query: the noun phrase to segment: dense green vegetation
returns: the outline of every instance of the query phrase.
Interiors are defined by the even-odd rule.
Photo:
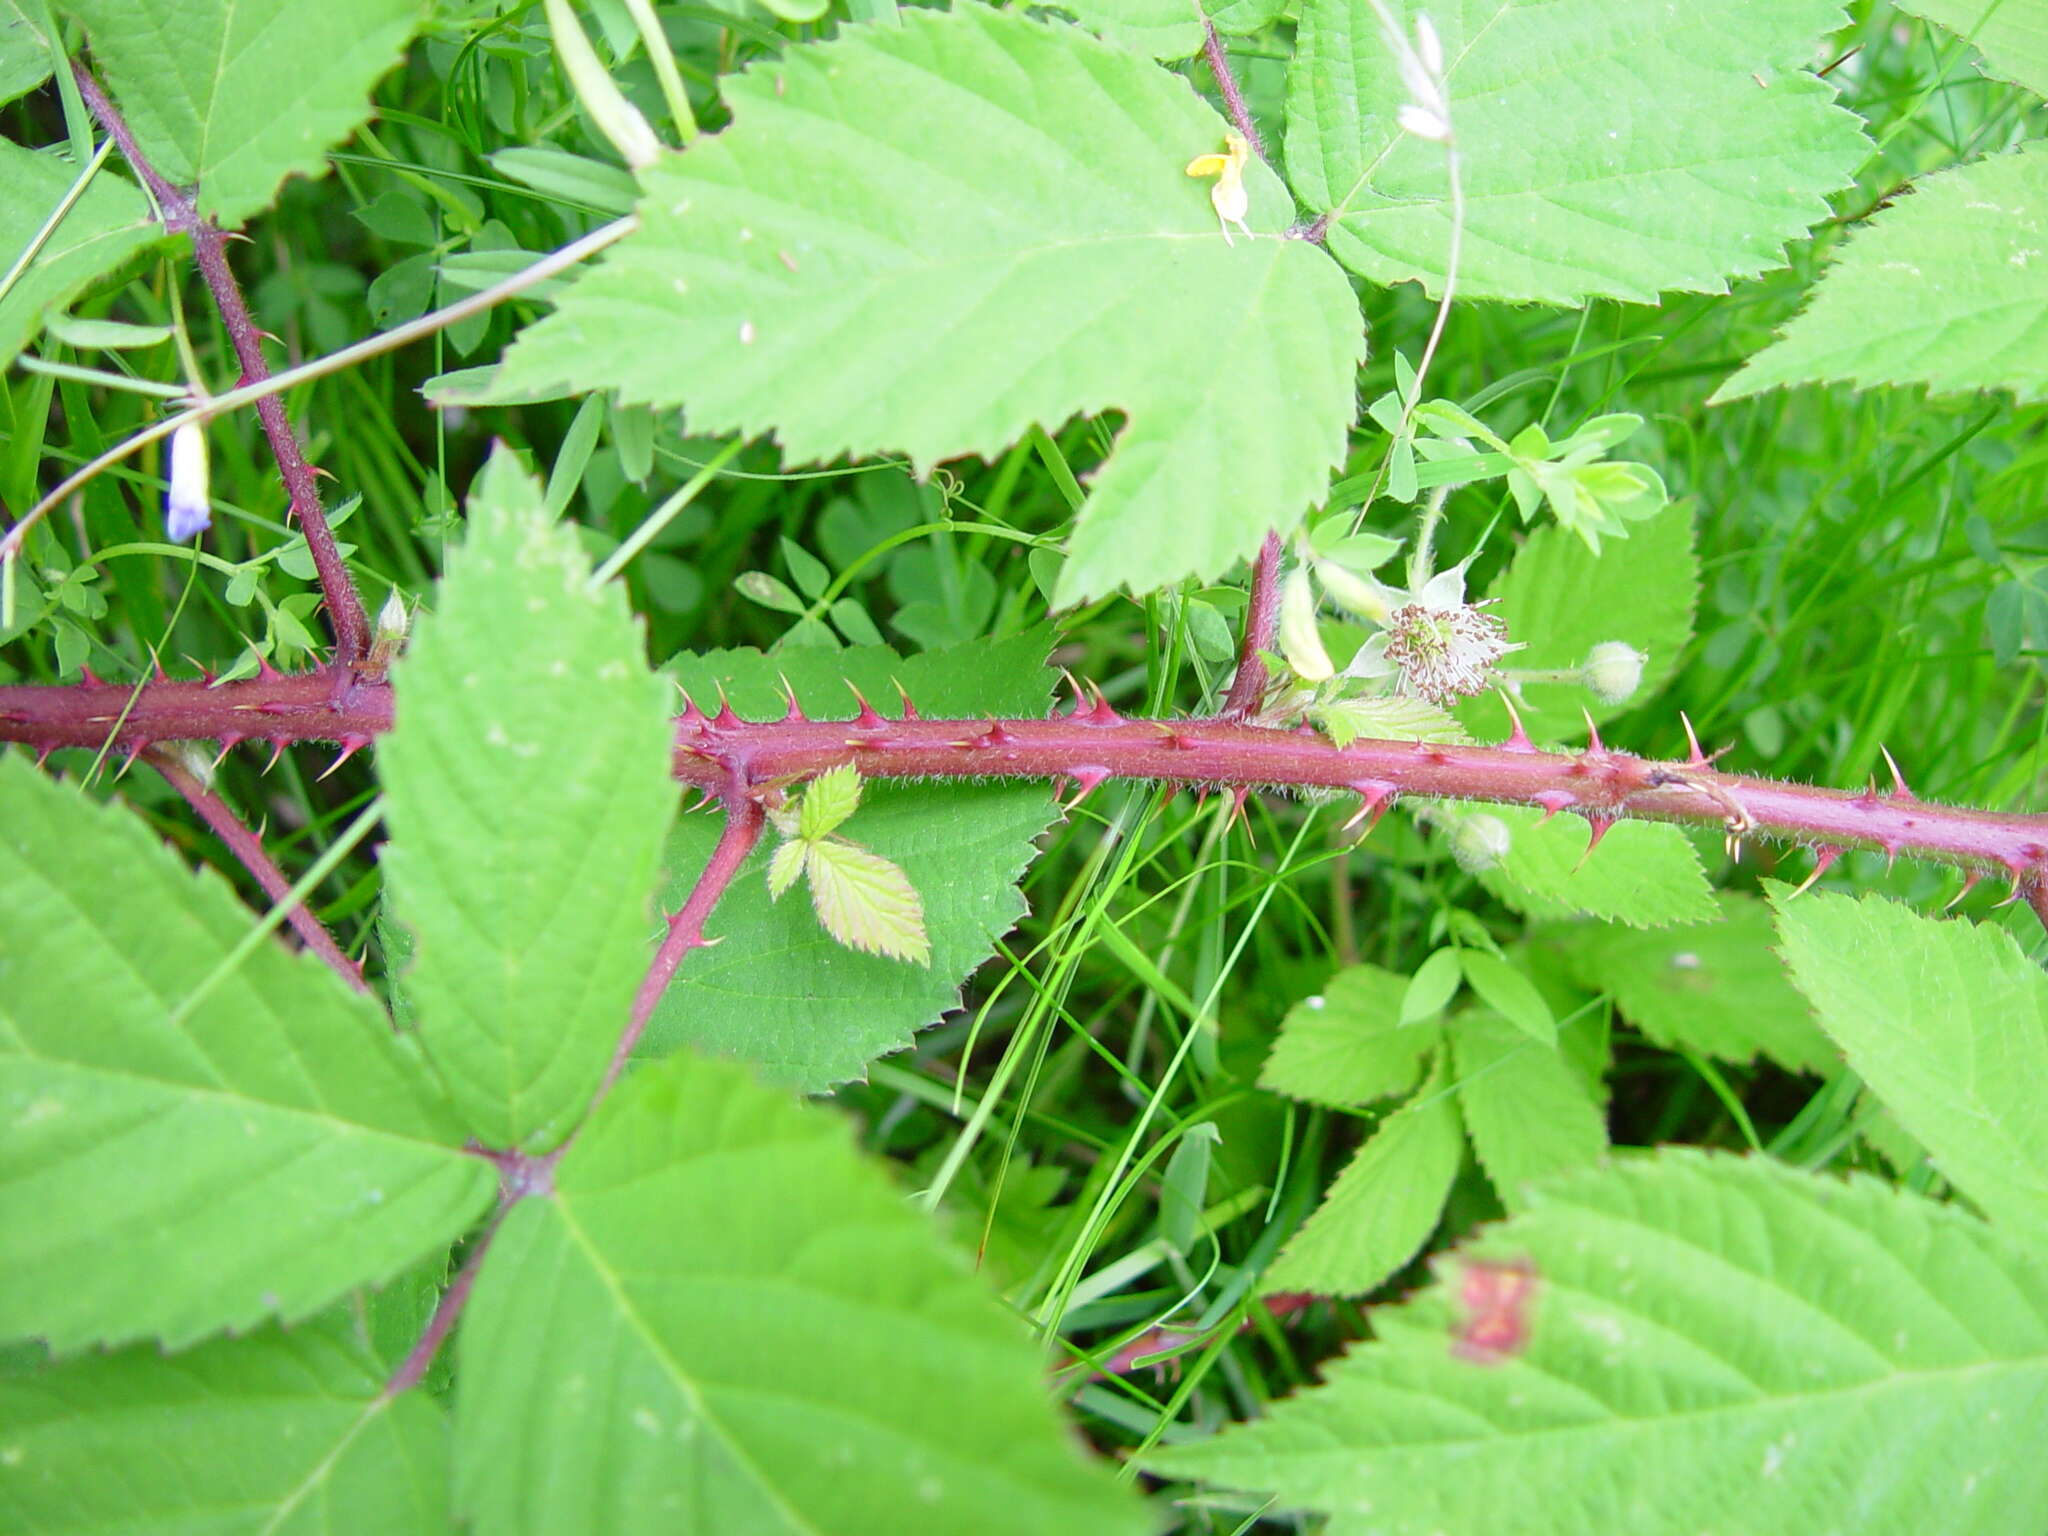
[[[859,0],[0,0],[0,510],[0,1099],[0,1524],[11,1530],[1766,1532],[2020,1531],[2048,1499],[2038,1442],[2048,1402],[2048,942],[2048,439],[2048,0],[1723,0],[1660,8],[1612,0],[1076,0],[1045,11]]]

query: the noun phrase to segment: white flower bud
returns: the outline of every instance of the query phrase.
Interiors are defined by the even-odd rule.
[[[211,524],[208,455],[203,426],[197,418],[181,423],[171,435],[168,452],[168,489],[165,505],[166,534],[173,542],[182,542],[206,530]]]
[[[1475,873],[1496,866],[1511,849],[1511,831],[1498,816],[1482,813],[1465,818],[1449,831],[1449,844],[1454,860],[1466,873]]]
[[[380,675],[387,670],[402,648],[409,626],[409,610],[401,592],[393,586],[376,618],[365,668],[374,675]]]
[[[1620,704],[1632,697],[1641,684],[1646,656],[1625,642],[1609,641],[1597,644],[1591,650],[1581,670],[1581,678],[1601,702],[1611,705]]]
[[[1298,565],[1289,571],[1282,584],[1278,640],[1284,658],[1297,675],[1311,682],[1320,682],[1331,677],[1335,669],[1318,633],[1315,597],[1306,568]]]

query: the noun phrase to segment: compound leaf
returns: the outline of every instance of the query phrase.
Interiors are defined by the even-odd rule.
[[[862,782],[859,813],[842,829],[851,839],[898,866],[922,901],[930,967],[848,949],[823,929],[807,901],[771,901],[764,868],[775,855],[758,850],[708,922],[714,947],[691,954],[649,1024],[642,1050],[664,1054],[684,1042],[754,1062],[772,1077],[812,1092],[858,1076],[873,1057],[908,1046],[912,1034],[958,1003],[960,985],[1025,909],[1016,885],[1053,815],[1053,799],[1043,785]],[[715,710],[721,686],[742,718],[779,720],[787,707],[784,676],[810,719],[850,717],[855,709],[849,682],[869,699],[891,698],[899,681],[924,716],[1042,715],[1054,676],[1044,666],[1050,637],[1035,633],[904,659],[886,647],[785,650],[772,656],[740,650],[676,657],[669,665],[699,707]],[[717,841],[716,818],[692,814],[679,820],[670,839],[664,907],[679,908]]]
[[[1023,1327],[1003,1311],[876,1167],[857,1158],[841,1121],[757,1085],[743,1066],[683,1055],[633,1074],[562,1159],[553,1195],[516,1206],[492,1244],[460,1335],[457,1499],[485,1536],[580,1529],[829,1534],[891,1530],[1134,1533],[1151,1529],[1138,1502],[1080,1457],[1047,1403],[1040,1357]]]
[[[694,432],[775,432],[791,461],[904,450],[920,469],[962,454],[992,455],[1037,425],[1052,429],[1076,412],[1124,411],[1129,419],[1111,456],[1093,478],[1055,594],[1059,604],[1221,572],[1322,494],[1343,451],[1363,342],[1357,307],[1340,270],[1310,243],[1282,238],[1293,207],[1278,178],[1256,161],[1246,172],[1253,236],[1226,242],[1202,182],[1184,174],[1190,158],[1222,149],[1227,126],[1181,79],[1066,26],[964,4],[950,12],[905,9],[899,28],[856,27],[723,82],[734,126],[647,169],[641,228],[573,286],[555,315],[528,330],[508,354],[490,393],[504,398],[539,387],[616,388],[626,401],[685,406]]]
[[[502,451],[491,459],[469,496],[469,538],[451,557],[439,599],[394,672],[396,728],[378,747],[392,837],[383,854],[396,913],[416,939],[405,987],[423,1039],[475,1134],[490,1147],[546,1146],[567,1133],[603,1073],[650,952],[651,896],[678,796],[671,775],[671,690],[643,664],[641,634],[617,585],[594,590],[575,530],[549,521],[538,483]]]
[[[322,173],[325,153],[369,117],[369,90],[394,64],[425,13],[419,0],[85,0],[59,0],[89,31],[93,56],[122,112],[156,169],[174,184],[198,183],[199,212],[233,225],[268,207],[285,175]]]
[[[2048,1236],[2048,1115],[2036,1090],[2048,1072],[2048,980],[2009,934],[1989,925],[1926,918],[1895,902],[1819,893],[1794,898],[1778,887],[1772,897],[1787,968],[1854,1069],[1909,1133],[1926,1147],[1937,1168],[1995,1220]]]
[[[1784,245],[1827,215],[1826,195],[1847,185],[1869,149],[1856,117],[1833,104],[1831,87],[1807,72],[1818,39],[1844,22],[1839,0],[1700,0],[1677,6],[1620,0],[1387,0],[1405,31],[1419,11],[1434,22],[1448,60],[1447,91],[1462,173],[1466,219],[1456,287],[1462,296],[1574,305],[1597,296],[1652,302],[1662,290],[1725,292],[1727,279],[1782,265]],[[1330,219],[1329,247],[1348,267],[1379,284],[1418,279],[1434,294],[1443,286],[1453,216],[1444,146],[1404,134],[1396,117],[1407,96],[1371,0],[1306,0],[1289,90],[1287,160],[1299,196]]]
[[[340,1530],[431,1536],[449,1531],[449,1430],[442,1410],[418,1391],[385,1400],[383,1375],[370,1355],[335,1326],[317,1326],[208,1343],[171,1358],[143,1346],[0,1381],[0,1528],[58,1536],[124,1531],[176,1532],[183,1536],[321,1536]]]
[[[1808,307],[1711,397],[1717,402],[1801,382],[1847,381],[1860,387],[1921,383],[1937,394],[2008,388],[2023,402],[2048,396],[2048,144],[2031,143],[2020,149],[1921,179],[1908,196],[1881,210],[1850,238],[1813,290]]]
[[[2031,1453],[2048,1387],[2048,1267],[1967,1215],[1861,1177],[1844,1183],[1761,1160],[1669,1150],[1534,1187],[1528,1209],[1437,1264],[1440,1283],[1410,1302],[1374,1312],[1375,1339],[1325,1371],[1326,1385],[1300,1393],[1264,1418],[1210,1440],[1153,1452],[1148,1469],[1271,1494],[1282,1507],[1331,1511],[1343,1536],[1502,1529],[1504,1510],[1522,1536],[1691,1536],[1703,1530],[1811,1530],[1851,1511],[1859,1533],[1991,1536],[2031,1526],[2048,1496],[2048,1460]],[[1467,1304],[1478,1278],[1513,1267],[1534,1273],[1523,1324],[1492,1333],[1514,1347],[1486,1355],[1473,1348],[1489,1319]]]
[[[115,805],[99,805],[12,755],[0,766],[0,1096],[9,1126],[0,1150],[0,1338],[42,1337],[58,1352],[148,1338],[177,1347],[216,1330],[305,1316],[354,1286],[382,1280],[458,1234],[489,1205],[496,1178],[487,1164],[460,1151],[464,1129],[419,1059],[368,998],[353,993],[319,961],[266,940],[218,979],[212,978],[253,922],[218,875],[186,871],[146,824]]]

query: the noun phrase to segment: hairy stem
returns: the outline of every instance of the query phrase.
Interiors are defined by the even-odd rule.
[[[287,899],[293,885],[266,852],[258,835],[217,795],[169,751],[151,750],[145,754],[146,760],[181,795],[276,904]],[[285,918],[308,947],[356,991],[369,993],[358,963],[349,959],[317,916],[303,902],[290,905]]]
[[[261,349],[261,338],[227,257],[225,236],[216,224],[200,215],[191,198],[160,175],[141,150],[124,119],[93,76],[82,66],[73,66],[81,95],[154,195],[167,229],[191,237],[195,262],[211,294],[237,358],[244,384],[259,384],[272,376]],[[361,659],[367,649],[368,627],[364,609],[326,519],[312,468],[307,464],[280,397],[266,394],[256,402],[258,415],[319,578],[335,637],[337,661],[348,667]]]
[[[593,1104],[601,1100],[619,1076],[666,989],[687,954],[712,942],[704,938],[704,926],[759,840],[765,818],[761,804],[736,784],[725,797],[725,822],[718,843],[681,909],[670,920],[667,932],[635,996],[630,1023],[620,1039]]]
[[[1701,754],[1662,762],[1592,744],[1581,752],[1541,752],[1519,738],[1494,746],[1435,745],[1366,739],[1341,748],[1312,731],[1258,726],[1222,715],[1195,719],[1126,719],[1099,701],[1068,714],[1036,719],[888,719],[867,708],[847,720],[707,718],[692,708],[676,722],[676,778],[726,799],[728,810],[754,792],[851,761],[869,778],[1070,779],[1087,789],[1112,778],[1233,787],[1307,788],[1351,793],[1371,815],[1401,795],[1526,805],[1581,815],[1599,832],[1617,818],[1643,818],[1724,829],[1732,835],[1805,843],[1823,851],[1857,847],[2000,874],[2041,911],[2040,885],[2048,874],[2048,816],[2000,813],[1924,803],[1905,791],[1842,791],[1720,772]],[[386,684],[357,679],[338,689],[323,671],[212,686],[197,681],[0,687],[0,737],[44,750],[67,746],[135,752],[169,739],[339,741],[346,751],[391,728],[391,693]],[[678,959],[694,945],[680,926],[668,937]],[[695,892],[679,921],[708,911]],[[729,843],[734,869],[745,850]]]
[[[1278,618],[1278,589],[1284,544],[1278,531],[1269,533],[1254,563],[1245,622],[1235,674],[1220,714],[1227,719],[1245,719],[1255,712],[1264,695],[1269,680],[1262,654],[1274,647]]]
[[[1266,152],[1252,116],[1229,64],[1227,52],[1213,23],[1205,16],[1203,20],[1204,34],[1204,54],[1233,124],[1259,159],[1266,159]]]

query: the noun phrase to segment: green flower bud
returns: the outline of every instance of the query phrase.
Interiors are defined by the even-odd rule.
[[[1643,653],[1622,641],[1609,641],[1594,645],[1581,670],[1581,678],[1602,703],[1615,705],[1627,701],[1639,688],[1647,658]]]
[[[1452,854],[1459,867],[1470,874],[1496,866],[1511,848],[1511,829],[1499,818],[1490,814],[1480,813],[1465,818],[1450,830],[1449,843]]]

